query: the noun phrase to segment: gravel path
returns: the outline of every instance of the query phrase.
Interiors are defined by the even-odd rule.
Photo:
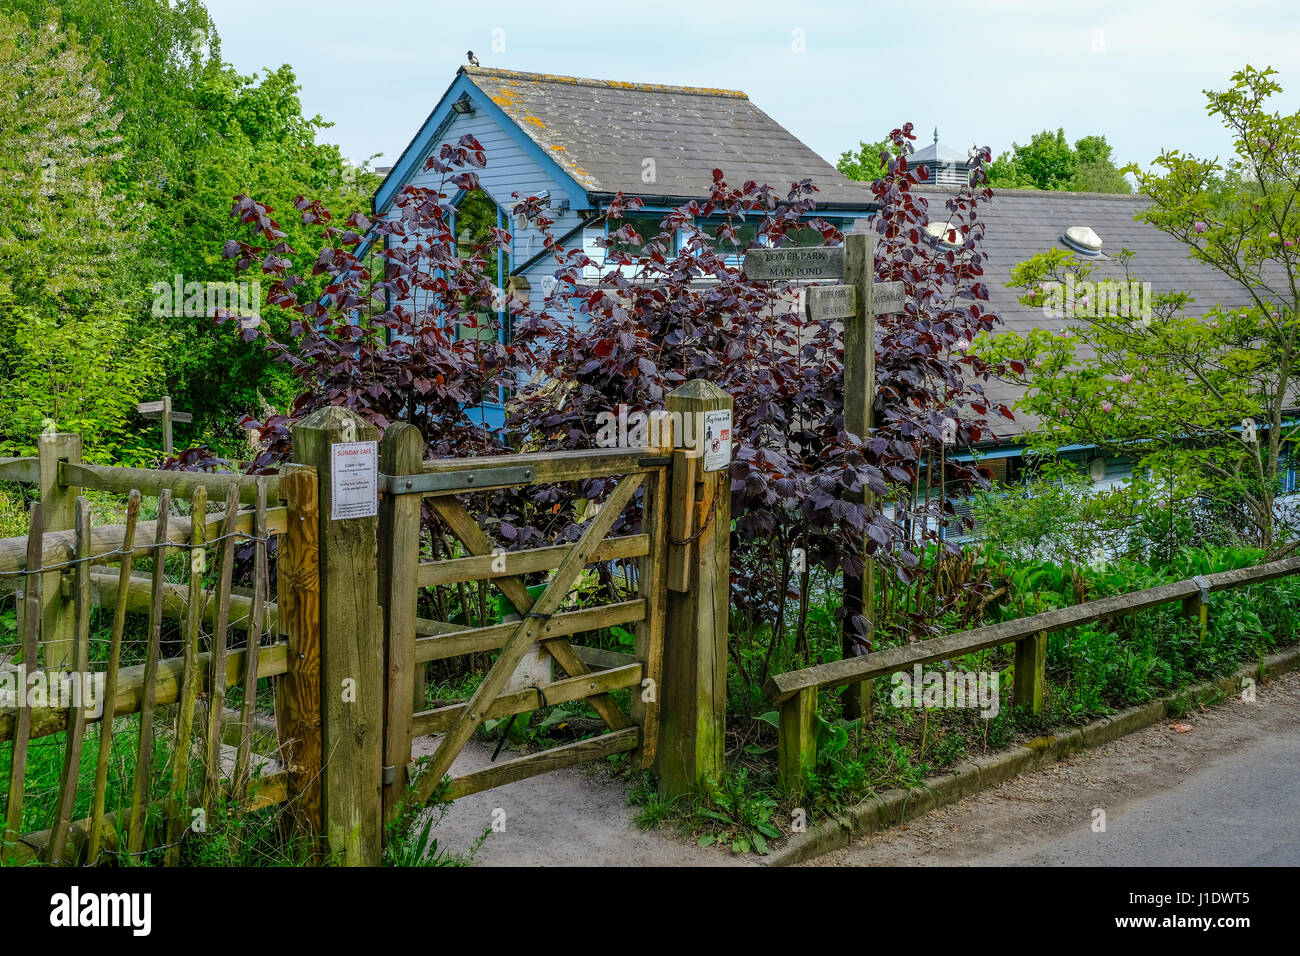
[[[739,859],[727,851],[691,845],[662,830],[642,832],[630,821],[635,809],[627,805],[627,784],[591,767],[578,766],[544,774],[457,800],[433,832],[441,847],[463,850],[493,824],[495,810],[504,812],[504,831],[490,833],[474,858],[475,866],[702,866],[757,864],[756,858]],[[453,764],[453,773],[462,773],[489,765],[492,747],[473,740]],[[416,757],[433,751],[433,737],[416,740]],[[498,759],[509,759],[508,751]]]

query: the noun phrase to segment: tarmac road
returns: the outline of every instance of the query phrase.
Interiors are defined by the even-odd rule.
[[[1180,734],[1170,720],[926,815],[902,829],[887,830],[807,864],[817,866],[917,865],[1300,866],[1300,673],[1294,672],[1258,686],[1256,703],[1234,699],[1180,719],[1193,728]],[[1105,811],[1105,832],[1093,832],[1097,809]]]

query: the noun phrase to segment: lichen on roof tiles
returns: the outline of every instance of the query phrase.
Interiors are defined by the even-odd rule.
[[[779,187],[810,177],[819,188],[818,200],[871,208],[875,202],[868,185],[852,182],[756,106],[742,92],[716,88],[611,81],[465,66],[461,71],[530,138],[586,189],[640,195],[707,197],[712,187],[712,169],[721,168],[732,183],[754,180]],[[657,160],[656,181],[648,185],[641,177],[645,158]]]

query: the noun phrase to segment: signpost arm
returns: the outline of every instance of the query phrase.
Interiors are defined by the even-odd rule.
[[[875,295],[874,268],[875,234],[849,234],[845,238],[845,284],[855,288],[856,307],[853,315],[845,320],[844,341],[844,426],[847,431],[865,439],[872,425],[872,407],[875,391]],[[848,657],[861,653],[855,642],[851,620],[853,615],[860,614],[874,627],[874,603],[875,561],[867,554],[865,533],[859,547],[863,563],[862,576],[854,577],[846,572],[844,582],[844,608],[846,612],[842,636],[842,655]],[[871,681],[845,686],[842,699],[844,715],[850,719],[862,717],[869,722],[871,715]],[[874,509],[874,494],[865,488],[862,499],[869,515]]]

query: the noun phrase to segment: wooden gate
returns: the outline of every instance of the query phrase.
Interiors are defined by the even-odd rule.
[[[384,815],[391,820],[403,803],[455,798],[551,770],[626,751],[636,751],[639,766],[650,767],[657,749],[659,688],[664,648],[670,448],[576,451],[420,462],[423,441],[416,429],[399,424],[387,430],[381,450],[380,596],[386,610],[387,686],[385,722]],[[578,542],[508,552],[492,541],[458,497],[471,492],[539,484],[571,483],[598,478],[617,478],[614,488],[598,507],[589,504]],[[453,762],[482,722],[579,700],[587,700],[607,727],[599,736],[502,762],[443,782]],[[419,617],[417,606],[421,589],[473,581],[491,582],[517,611],[517,619],[471,626]],[[497,650],[498,655],[469,701],[425,709],[423,678],[426,662]],[[587,565],[616,560],[636,561],[631,593],[612,603],[565,610],[566,600]],[[421,502],[428,502],[464,556],[421,561],[419,531]],[[616,626],[636,629],[636,653],[623,660],[607,651],[594,655],[569,641],[576,634]],[[568,676],[511,689],[511,677],[536,643]],[[410,792],[406,781],[413,737],[441,734],[436,752]],[[643,515],[640,533],[612,537],[608,534],[623,511],[638,501]],[[553,570],[540,595],[531,593],[523,576]],[[626,714],[610,694],[621,688],[632,688],[632,711]]]
[[[291,722],[298,745],[287,771],[290,800],[322,808],[319,816],[334,857],[344,864],[379,862],[385,823],[398,819],[401,808],[446,800],[608,755],[632,751],[638,766],[653,768],[663,792],[680,793],[723,770],[730,512],[726,465],[714,448],[708,468],[701,454],[707,429],[699,427],[675,448],[670,427],[651,430],[662,445],[423,461],[423,438],[411,425],[391,424],[378,448],[378,480],[356,465],[374,450],[378,430],[347,409],[329,406],[293,426],[296,461],[315,470],[318,520],[290,521],[290,532],[315,530],[319,579],[287,590],[316,596],[300,602],[285,594],[289,655],[301,676],[299,719]],[[583,509],[577,542],[509,551],[466,508],[475,492],[611,478],[604,499]],[[599,716],[598,735],[449,778],[451,765],[483,722],[582,700]],[[423,682],[428,663],[472,654],[497,654],[471,698],[427,707]],[[477,581],[503,595],[502,614],[438,620],[438,600],[421,600],[425,589],[461,585]],[[666,400],[672,423],[729,420],[732,399],[715,386],[697,379],[677,388]],[[570,595],[586,567],[613,561],[636,562],[623,593],[593,607],[589,594],[579,605]],[[613,627],[635,630],[633,655],[582,646],[576,636]],[[422,556],[424,509],[430,508],[447,534],[452,556],[434,560]],[[538,648],[565,676],[519,679],[519,662]],[[431,734],[440,737],[428,764],[416,773],[412,741]],[[641,525],[636,533],[609,536],[621,514],[640,503]],[[528,577],[547,573],[545,584],[528,587]],[[631,691],[626,711],[612,695]]]

